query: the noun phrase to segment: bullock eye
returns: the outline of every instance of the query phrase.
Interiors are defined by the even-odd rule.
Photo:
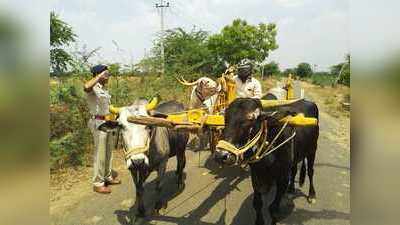
[[[245,120],[246,121],[255,121],[256,119],[254,115],[249,116],[251,115],[249,115]]]

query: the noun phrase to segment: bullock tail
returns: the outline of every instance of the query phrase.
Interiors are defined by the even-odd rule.
[[[302,164],[300,173],[299,184],[301,188],[304,185],[306,173],[306,159],[304,158],[302,162]]]

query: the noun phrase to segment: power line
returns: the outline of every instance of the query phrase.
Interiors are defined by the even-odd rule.
[[[162,75],[164,75],[165,69],[165,63],[164,46],[164,8],[168,8],[169,7],[169,3],[168,1],[165,5],[163,0],[160,0],[160,4],[156,3],[155,6],[158,9],[160,9],[160,14],[161,32],[161,47],[162,65]]]

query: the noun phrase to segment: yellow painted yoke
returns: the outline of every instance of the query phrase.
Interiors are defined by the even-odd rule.
[[[166,119],[176,123],[182,123],[187,122],[195,124],[222,127],[224,126],[224,115],[207,115],[205,111],[200,109],[189,110],[189,111],[178,114],[169,115]],[[305,117],[304,114],[299,114],[295,116],[288,116],[282,119],[281,122],[285,122],[288,121],[288,124],[298,126],[315,126],[318,124],[318,120],[315,118]]]

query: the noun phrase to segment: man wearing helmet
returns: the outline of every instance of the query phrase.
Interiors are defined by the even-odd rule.
[[[236,97],[239,98],[256,98],[260,99],[262,96],[262,91],[260,82],[252,76],[253,64],[248,60],[242,60],[238,67],[238,71],[237,75],[233,77],[234,80],[236,84]]]

